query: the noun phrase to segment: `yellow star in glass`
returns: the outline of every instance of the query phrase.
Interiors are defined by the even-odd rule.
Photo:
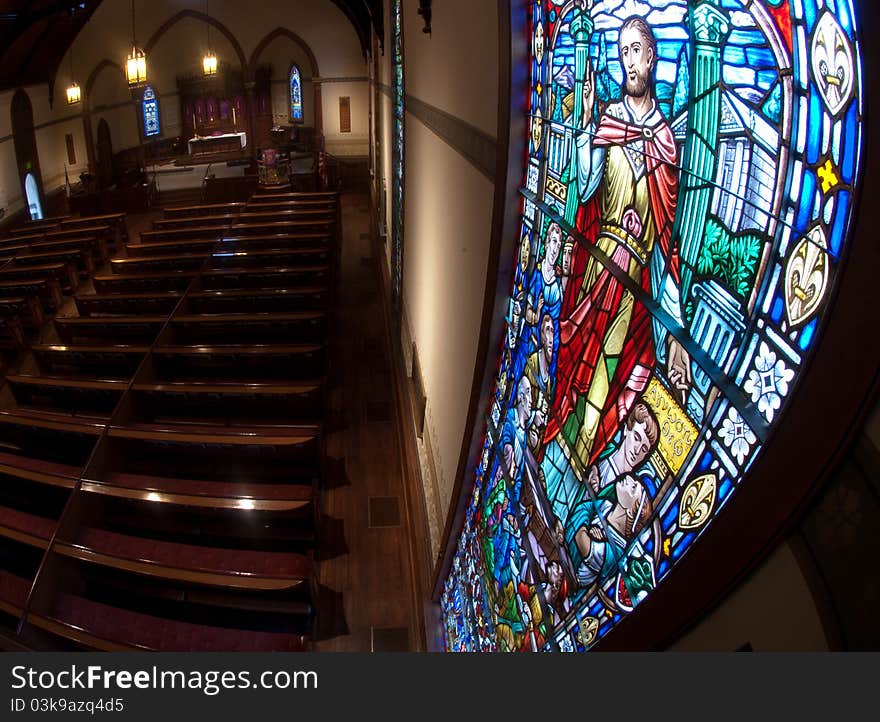
[[[819,168],[817,173],[821,181],[823,194],[827,194],[831,190],[838,185],[840,181],[835,168],[830,159],[826,161],[824,166]]]

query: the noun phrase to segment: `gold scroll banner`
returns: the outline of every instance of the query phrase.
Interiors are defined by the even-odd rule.
[[[654,413],[660,430],[657,450],[674,475],[679,472],[697,438],[698,430],[672,396],[658,379],[653,375],[643,396],[644,401]]]

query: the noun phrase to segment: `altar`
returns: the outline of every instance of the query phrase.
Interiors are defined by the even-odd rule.
[[[242,131],[240,132],[228,133],[218,135],[206,136],[197,136],[188,140],[188,151],[190,155],[209,153],[213,153],[235,151],[245,148],[247,143],[246,133]]]

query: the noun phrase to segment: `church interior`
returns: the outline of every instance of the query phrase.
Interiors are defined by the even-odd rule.
[[[877,48],[861,41],[880,29],[880,14],[869,0],[363,0],[3,0],[0,10],[0,647],[7,651],[858,651],[879,649],[880,337],[871,318],[880,254],[875,238],[880,157],[869,124],[880,112]]]

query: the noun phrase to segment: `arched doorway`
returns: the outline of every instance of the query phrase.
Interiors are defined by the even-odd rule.
[[[36,180],[33,173],[27,173],[25,180],[25,197],[29,214],[31,220],[39,220],[43,219],[43,214],[39,191]]]
[[[96,147],[99,183],[101,188],[108,188],[113,182],[113,155],[112,144],[109,126],[106,120],[103,118],[98,122],[97,135],[97,142]]]
[[[31,101],[24,90],[20,89],[14,94],[11,106],[11,120],[18,172],[21,183],[23,199],[32,219],[42,218],[42,180],[36,142]],[[39,215],[34,215],[35,208]]]

